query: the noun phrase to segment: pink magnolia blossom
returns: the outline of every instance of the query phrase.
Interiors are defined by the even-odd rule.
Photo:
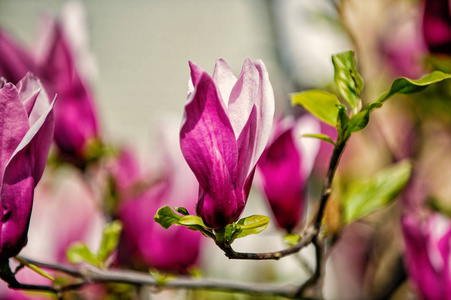
[[[423,37],[430,51],[434,53],[440,53],[451,54],[451,4],[449,0],[425,0],[424,7],[423,24]]]
[[[244,209],[250,191],[256,164],[266,145],[270,134],[274,112],[274,94],[269,80],[267,71],[262,61],[258,60],[253,63],[248,59],[245,60],[241,73],[238,80],[224,60],[218,58],[212,77],[195,64],[190,62],[192,89],[189,94],[183,122],[180,133],[180,145],[184,157],[200,184],[199,197],[196,209],[198,214],[208,226],[215,228],[223,228],[228,224],[237,220]]]
[[[46,18],[40,36],[39,47],[35,47],[34,52],[30,52],[16,42],[4,31],[0,29],[0,75],[12,82],[16,82],[30,71],[40,78],[49,94],[58,94],[58,101],[55,107],[55,130],[54,139],[61,155],[66,159],[82,167],[85,163],[86,151],[90,141],[98,139],[99,135],[98,117],[90,88],[80,73],[77,60],[71,42],[72,37],[68,34],[63,20],[55,20]]]
[[[273,136],[258,162],[258,166],[261,180],[261,188],[269,203],[278,225],[280,227],[288,231],[293,230],[299,223],[304,213],[306,202],[306,190],[307,180],[312,169],[319,146],[319,140],[310,138],[300,137],[304,134],[311,133],[316,133],[320,131],[319,122],[311,116],[304,116],[296,122],[292,119],[279,120],[275,127]]]
[[[437,213],[435,213],[423,220],[417,216],[412,214],[407,214],[403,216],[401,224],[405,243],[405,258],[406,266],[409,276],[415,285],[419,294],[426,299],[435,300],[442,300],[451,299],[451,263],[450,259],[451,251],[451,223],[449,219]]]
[[[1,207],[0,259],[5,259],[17,255],[27,242],[27,234],[32,209],[34,189],[41,177],[45,167],[50,146],[52,141],[54,124],[53,109],[54,101],[50,103],[47,95],[38,79],[31,75],[27,75],[16,85],[0,80],[0,137],[1,141],[0,162],[0,195]]]
[[[138,164],[136,158],[131,151],[124,151],[119,157],[116,166],[122,169],[122,174],[128,174],[129,178],[135,178],[134,183],[123,176],[115,176],[118,193],[121,197],[118,215],[123,224],[123,229],[118,250],[118,264],[138,268],[155,268],[162,271],[180,273],[186,273],[188,269],[197,263],[201,246],[201,234],[190,230],[182,226],[165,229],[155,222],[153,218],[158,209],[166,205],[173,207],[185,207],[189,210],[193,209],[197,199],[198,185],[194,176],[184,161],[176,142],[171,140],[170,136],[177,137],[178,128],[174,128],[172,134],[166,130],[161,145],[164,150],[164,156],[160,159],[163,168],[160,180],[156,183],[149,185],[149,180],[145,180],[144,174]],[[119,174],[117,167],[113,174]],[[165,130],[170,126],[164,126]]]

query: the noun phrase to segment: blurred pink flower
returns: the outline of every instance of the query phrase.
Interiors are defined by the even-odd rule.
[[[426,299],[435,300],[442,300],[451,299],[451,264],[450,260],[451,250],[451,221],[439,213],[435,213],[422,220],[418,216],[408,214],[403,216],[401,222],[405,245],[405,258],[406,266],[409,276],[415,285],[419,294]]]
[[[71,42],[72,37],[65,28],[64,20],[54,20],[46,17],[43,22],[44,26],[39,35],[40,41],[34,52],[30,53],[7,35],[5,31],[0,30],[0,75],[12,82],[16,82],[29,71],[35,73],[41,80],[48,94],[58,94],[58,101],[55,107],[55,142],[63,157],[81,166],[85,165],[86,148],[89,142],[99,138],[98,118],[90,88],[80,73],[77,60]],[[80,13],[76,9],[73,13]]]
[[[303,215],[306,204],[306,194],[307,180],[311,172],[320,143],[317,139],[301,137],[304,134],[314,134],[320,131],[319,121],[308,115],[297,120],[296,122],[292,119],[279,120],[274,126],[273,135],[267,147],[258,162],[258,168],[261,180],[261,188],[269,203],[278,225],[289,232],[295,228],[299,223]]]
[[[186,207],[189,211],[194,207],[197,200],[198,185],[194,176],[184,161],[176,142],[178,128],[170,126],[177,123],[168,124],[162,126],[165,130],[160,139],[160,144],[164,152],[160,161],[163,168],[161,180],[151,185],[142,185],[138,183],[150,183],[143,177],[144,173],[141,169],[131,151],[124,151],[118,158],[117,165],[124,171],[113,174],[128,174],[129,178],[136,178],[134,183],[122,177],[116,177],[118,193],[122,198],[118,213],[119,219],[124,223],[118,251],[118,264],[146,269],[150,267],[163,271],[181,273],[186,273],[188,269],[197,263],[200,250],[201,234],[190,230],[182,226],[165,229],[155,222],[153,217],[158,209],[166,205],[173,207]],[[135,191],[126,191],[131,188]],[[141,185],[141,189],[135,188]]]
[[[38,79],[31,75],[28,75],[15,85],[0,79],[0,124],[1,128],[0,142],[1,146],[0,157],[0,195],[1,207],[0,259],[6,259],[18,254],[27,242],[27,235],[33,202],[34,189],[39,181],[44,170],[53,135],[54,122],[53,111],[54,101],[49,101],[48,97]]]
[[[223,228],[228,224],[237,220],[245,207],[253,179],[256,164],[267,143],[270,133],[274,112],[274,95],[267,71],[262,61],[258,60],[253,63],[247,58],[244,63],[239,79],[237,79],[225,61],[218,58],[212,77],[195,64],[190,62],[191,72],[191,81],[194,88],[189,94],[182,126],[180,132],[180,145],[184,156],[200,185],[199,198],[196,209],[197,213],[207,225],[216,228]]]
[[[430,52],[437,53],[451,54],[451,5],[449,0],[425,0],[424,4],[423,25],[423,37],[430,51]]]

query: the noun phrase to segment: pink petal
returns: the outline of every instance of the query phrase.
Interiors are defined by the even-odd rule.
[[[214,82],[208,74],[204,72],[197,81],[196,87],[188,103],[185,107],[185,119],[180,132],[180,144],[184,157],[203,189],[209,194],[222,195],[228,194],[234,183],[236,178],[237,168],[237,147],[232,127],[220,101]]]
[[[234,86],[237,81],[237,79],[228,65],[223,59],[217,59],[216,62],[212,78],[220,93],[226,105],[228,105],[228,100],[230,97],[231,92]]]
[[[0,89],[0,145],[2,150],[0,153],[0,182],[2,182],[6,166],[11,157],[30,127],[27,114],[22,103],[18,92],[15,86],[8,82],[4,87]]]
[[[275,107],[274,92],[271,83],[270,84],[268,73],[264,64],[261,60],[255,60],[254,65],[258,71],[260,80],[258,87],[257,97],[255,103],[257,110],[257,123],[256,142],[253,160],[250,167],[255,166],[261,154],[264,150],[268,142],[271,132],[273,122]]]
[[[31,126],[44,114],[48,107],[50,102],[48,97],[39,79],[32,74],[28,73],[16,86],[19,92],[21,99],[29,117],[29,122]]]
[[[31,57],[27,51],[21,47],[6,34],[6,32],[0,29],[0,76],[5,78],[11,82],[16,83],[27,74],[27,72],[35,70],[35,66],[33,61]]]
[[[228,115],[234,131],[236,139],[239,137],[244,127],[248,120],[258,96],[259,74],[257,70],[249,59],[246,59],[243,65],[241,73],[230,94],[230,98],[228,98]],[[222,98],[226,101],[227,98]]]
[[[301,166],[302,172],[304,178],[308,178],[313,168],[315,161],[317,155],[320,147],[321,141],[315,138],[303,137],[301,135],[310,134],[316,134],[321,132],[321,127],[317,119],[310,115],[305,115],[298,119],[293,130],[293,137],[299,152],[302,157],[302,162]]]

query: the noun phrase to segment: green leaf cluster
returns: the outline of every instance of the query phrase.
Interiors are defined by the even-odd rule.
[[[447,74],[440,71],[435,71],[418,80],[414,80],[406,78],[397,78],[392,84],[389,90],[382,94],[379,99],[366,105],[365,107],[361,108],[361,101],[360,97],[364,84],[363,80],[356,68],[353,51],[348,51],[331,56],[334,67],[334,81],[338,91],[340,99],[335,95],[331,93],[319,90],[309,90],[291,95],[292,104],[302,106],[308,111],[324,122],[337,128],[338,138],[334,143],[331,138],[322,134],[310,134],[305,136],[317,138],[336,145],[346,141],[352,133],[357,132],[365,128],[369,122],[370,114],[373,110],[379,108],[391,97],[396,94],[407,94],[421,91],[431,84],[439,82],[443,80],[451,78],[451,74]]]
[[[69,262],[76,264],[84,262],[99,268],[104,268],[107,261],[110,256],[117,247],[119,242],[120,235],[122,230],[122,225],[120,221],[116,220],[108,224],[107,224],[103,231],[102,238],[99,249],[96,254],[93,253],[87,246],[87,245],[81,242],[75,242],[68,248],[66,252],[66,256]]]
[[[198,230],[204,235],[211,238],[217,242],[225,242],[230,244],[237,238],[241,238],[253,234],[261,233],[267,226],[269,222],[269,217],[259,215],[255,215],[240,219],[238,222],[229,224],[224,228],[220,229],[214,229],[205,225],[203,221],[200,217],[194,215],[190,215],[186,209],[180,207],[175,209],[179,214],[175,213],[169,206],[164,206],[158,210],[154,218],[156,222],[160,224],[163,228],[167,229],[173,225],[184,226],[192,230]]]

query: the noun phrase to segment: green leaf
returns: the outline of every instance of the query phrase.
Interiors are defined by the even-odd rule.
[[[85,262],[91,265],[98,267],[100,267],[102,264],[98,259],[96,255],[94,255],[84,243],[79,242],[75,242],[68,248],[66,252],[66,256],[69,262],[75,264]]]
[[[376,102],[374,102],[364,107],[364,109],[352,117],[349,122],[348,129],[348,134],[359,131],[365,128],[367,125],[369,121],[371,111],[382,106],[382,103]]]
[[[154,218],[154,220],[164,228],[167,229],[171,226],[175,224],[179,224],[179,220],[183,217],[172,211],[172,209],[168,206],[164,206],[158,210]]]
[[[339,104],[340,105],[336,105],[339,112],[338,114],[336,127],[338,135],[337,141],[338,143],[347,138],[344,136],[347,131],[348,124],[349,122],[349,118],[347,114],[346,109],[343,105]]]
[[[189,213],[188,210],[184,207],[174,207],[175,210],[179,213],[186,216],[190,214]]]
[[[391,88],[380,97],[377,101],[382,103],[395,94],[399,93],[400,94],[407,94],[417,92],[425,89],[428,85],[439,82],[443,80],[451,78],[451,74],[444,73],[440,71],[435,71],[417,80],[412,80],[407,78],[401,77],[403,78],[398,78],[392,83]]]
[[[206,226],[201,218],[197,216],[192,215],[188,215],[188,216],[181,217],[178,221],[178,222],[180,225],[189,226],[200,226],[205,228],[208,226]]]
[[[338,111],[336,105],[340,103],[337,97],[333,94],[324,91],[318,90],[308,90],[308,91],[297,93],[291,95],[292,105],[300,105],[317,117],[321,120],[335,127],[337,121]]]
[[[237,223],[237,229],[238,233],[235,238],[240,238],[244,237],[248,235],[255,234],[262,232],[267,226],[270,220],[270,218],[266,216],[258,215],[255,215],[240,219]]]
[[[345,222],[348,224],[355,220],[366,216],[391,203],[402,190],[409,180],[411,172],[411,166],[410,162],[404,161],[381,171],[376,174],[370,179],[363,182],[354,182],[343,195],[344,207],[344,214]]]
[[[233,223],[229,224],[225,227],[224,238],[227,243],[231,244],[236,237],[237,236],[233,236],[236,235],[237,231],[237,225],[236,223]]]
[[[287,245],[291,247],[297,244],[301,241],[301,239],[300,235],[296,234],[295,234],[289,233],[291,234],[286,234],[283,238],[283,240]]]
[[[332,56],[332,60],[334,67],[334,80],[340,94],[343,99],[350,105],[353,110],[359,107],[360,95],[364,85],[362,78],[358,72],[355,64],[354,55],[354,51],[348,51],[346,52],[340,53]]]
[[[118,220],[116,220],[108,224],[107,224],[103,231],[103,235],[97,256],[98,260],[102,262],[105,262],[111,254],[117,247],[119,242],[120,235],[122,230],[122,223]]]
[[[309,137],[318,139],[329,143],[335,146],[335,144],[333,140],[328,136],[324,134],[305,134],[301,136],[304,137]]]
[[[17,256],[13,258],[20,262],[19,263],[35,272],[40,275],[44,277],[53,281],[55,281],[55,278],[51,275],[43,270],[37,266],[33,264],[32,264],[25,260]]]

